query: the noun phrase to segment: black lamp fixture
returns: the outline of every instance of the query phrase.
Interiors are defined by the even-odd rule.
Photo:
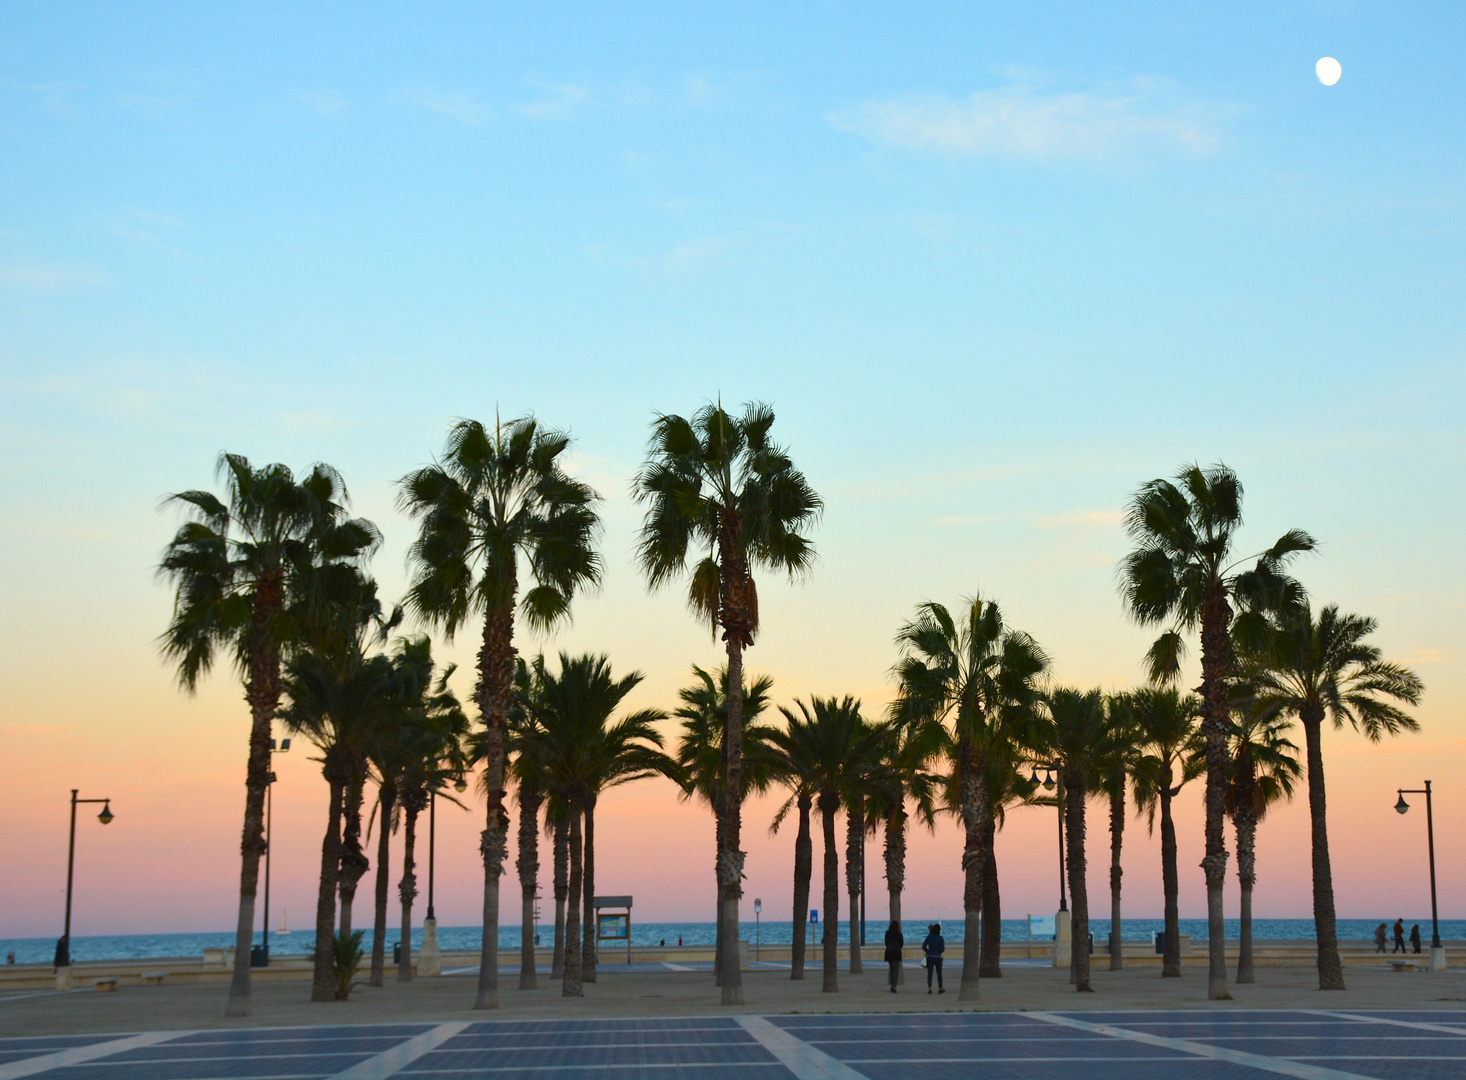
[[[104,825],[108,824],[115,818],[110,809],[109,803],[104,803],[103,809],[98,816],[98,820]]]

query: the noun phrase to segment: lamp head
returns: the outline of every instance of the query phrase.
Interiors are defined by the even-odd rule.
[[[1056,786],[1052,773],[1047,773],[1043,783],[1044,789],[1050,791],[1054,790]]]
[[[754,908],[756,913],[760,913],[762,904],[760,898],[756,898],[754,902]]]
[[[281,747],[280,745],[281,752],[289,752],[291,745],[291,738],[284,738],[281,742]]]
[[[466,791],[468,785],[465,779],[461,776],[455,781],[454,786],[455,790],[460,793]]]
[[[98,820],[104,825],[108,824],[113,820],[114,816],[110,810],[110,802],[105,802],[102,810],[98,816]]]
[[[1403,815],[1408,811],[1409,805],[1403,797],[1403,792],[1400,792],[1398,800],[1394,808],[1397,812]]]
[[[1032,771],[1032,775],[1030,779],[1030,786],[1036,789],[1040,783],[1037,773],[1036,765]]]

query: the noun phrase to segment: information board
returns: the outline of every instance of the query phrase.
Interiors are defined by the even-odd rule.
[[[597,920],[598,940],[629,940],[629,914],[622,914],[598,914]]]

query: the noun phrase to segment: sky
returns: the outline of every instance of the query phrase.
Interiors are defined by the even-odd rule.
[[[989,596],[1051,653],[1058,683],[1115,690],[1138,684],[1152,632],[1127,621],[1114,585],[1126,498],[1184,463],[1226,461],[1246,486],[1243,548],[1260,549],[1293,526],[1321,540],[1295,569],[1315,600],[1378,618],[1377,645],[1425,680],[1420,732],[1375,747],[1349,731],[1326,735],[1335,882],[1342,917],[1428,915],[1423,814],[1392,814],[1396,788],[1434,781],[1443,917],[1461,917],[1466,865],[1455,829],[1466,817],[1466,582],[1461,563],[1466,258],[1466,90],[1458,77],[1466,13],[1449,3],[1100,4],[460,5],[10,3],[0,10],[0,717],[0,938],[60,933],[69,789],[113,799],[114,823],[79,822],[75,934],[223,930],[234,925],[248,712],[227,670],[186,697],[156,651],[171,601],[154,568],[179,516],[160,505],[169,492],[212,485],[221,450],[304,470],[329,461],[386,540],[372,567],[388,600],[402,596],[413,526],[396,508],[397,481],[437,453],[454,418],[533,415],[575,436],[571,468],[602,494],[604,585],[576,601],[572,624],[549,637],[520,632],[522,652],[595,651],[647,676],[628,705],[671,707],[692,666],[721,657],[673,588],[649,594],[631,559],[640,512],[628,495],[655,414],[761,399],[776,409],[776,433],[825,500],[815,569],[804,581],[761,580],[763,629],[746,666],[775,678],[775,699],[853,693],[876,715],[892,695],[893,634],[920,601]],[[635,895],[637,921],[711,919],[712,818],[665,783],[647,782],[609,794],[598,809],[598,891]],[[326,810],[320,768],[303,742],[276,761],[273,905],[306,922]],[[1052,913],[1057,871],[1052,809],[1014,812],[996,842],[1005,915]],[[1274,811],[1259,833],[1258,917],[1310,915],[1307,805],[1302,799]],[[904,911],[921,919],[960,912],[960,836],[948,821],[913,841]],[[439,815],[437,905],[445,925],[476,921],[478,806]],[[792,834],[766,835],[776,798],[747,808],[748,892],[776,919],[792,908]],[[1158,842],[1135,820],[1126,832],[1126,913],[1161,914]],[[1182,916],[1204,915],[1199,784],[1178,800]],[[1104,813],[1092,805],[1090,884],[1100,911],[1106,889]],[[456,689],[468,695],[474,633],[438,649],[463,665]],[[1343,79],[1327,89],[1313,75],[1322,55],[1340,59]],[[870,912],[885,911],[878,857],[872,848]]]

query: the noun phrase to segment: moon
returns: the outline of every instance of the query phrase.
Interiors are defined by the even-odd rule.
[[[1342,66],[1336,58],[1326,56],[1318,60],[1315,66],[1316,76],[1322,85],[1330,87],[1338,82],[1342,73]]]

